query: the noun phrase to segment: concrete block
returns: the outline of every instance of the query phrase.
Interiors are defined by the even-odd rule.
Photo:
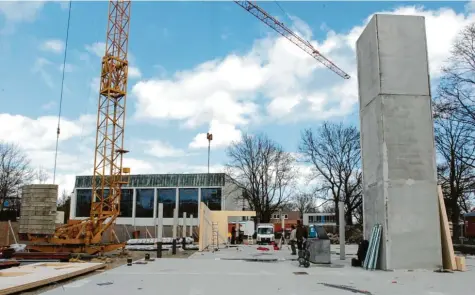
[[[426,34],[424,17],[417,16],[384,15],[378,14],[373,17],[357,41],[358,64],[362,63],[358,68],[359,94],[362,99],[360,109],[365,106],[379,94],[424,95],[430,95],[429,73]]]
[[[19,230],[20,233],[51,234],[55,232],[56,204],[58,193],[58,185],[48,185],[40,184],[38,185],[27,185],[22,188],[22,197],[21,214]]]
[[[364,233],[367,240],[374,224],[383,224],[382,243],[378,267],[384,269],[398,269],[437,268],[442,264],[440,229],[437,194],[437,183],[433,127],[424,18],[416,16],[382,15],[375,15],[363,32],[357,42],[361,137],[363,174],[364,220]]]
[[[320,263],[327,264],[331,263],[331,244],[330,240],[316,239],[308,239],[307,242],[309,245],[310,259],[309,257],[310,262],[315,263]]]

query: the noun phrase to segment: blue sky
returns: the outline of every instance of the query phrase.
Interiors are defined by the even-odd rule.
[[[161,173],[206,172],[206,133],[210,129],[216,139],[212,142],[211,171],[221,171],[226,161],[225,148],[243,132],[265,132],[290,152],[296,152],[301,130],[307,127],[316,127],[325,119],[358,125],[356,71],[354,44],[369,17],[376,12],[425,15],[426,21],[432,82],[435,86],[441,65],[448,55],[451,42],[461,28],[475,19],[470,6],[465,2],[280,2],[280,7],[273,1],[257,3],[266,11],[309,40],[329,58],[352,76],[351,80],[344,80],[325,68],[233,2],[133,2],[132,9],[129,48],[130,69],[126,140],[125,146],[130,150],[126,164],[132,168],[132,173]],[[67,2],[8,2],[0,1],[0,140],[15,142],[24,148],[35,167],[42,167],[52,175],[55,138],[67,17]],[[58,163],[57,181],[63,189],[71,190],[75,175],[92,173],[100,58],[104,53],[108,3],[103,2],[73,2],[71,16]],[[301,167],[304,174],[309,172],[308,167]]]

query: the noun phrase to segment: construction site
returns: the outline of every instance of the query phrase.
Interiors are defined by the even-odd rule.
[[[0,260],[0,294],[101,294],[105,292],[121,294],[241,294],[246,291],[255,294],[420,294],[468,294],[475,269],[475,256],[454,251],[442,190],[437,182],[436,163],[425,21],[424,16],[374,15],[356,42],[358,77],[351,77],[300,36],[251,1],[234,1],[237,5],[298,47],[327,68],[329,75],[358,80],[363,186],[363,242],[356,244],[345,238],[344,204],[340,201],[337,245],[331,241],[331,234],[322,226],[309,227],[298,218],[297,227],[307,228],[296,253],[292,235],[285,237],[285,221],[282,215],[276,216],[283,235],[277,239],[272,225],[249,223],[258,213],[239,204],[240,193],[225,174],[216,173],[181,175],[133,175],[133,167],[123,167],[123,161],[129,151],[124,141],[128,74],[128,48],[131,1],[109,1],[106,49],[103,57],[98,105],[94,165],[89,176],[77,176],[68,217],[57,211],[58,184],[30,184],[22,188],[20,217],[17,223],[6,222],[1,225],[3,244]],[[244,233],[239,242],[235,242],[234,231]]]

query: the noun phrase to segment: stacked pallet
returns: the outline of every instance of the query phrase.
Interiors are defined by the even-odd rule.
[[[146,251],[152,251],[157,249],[157,245],[158,239],[156,238],[150,238],[148,239],[132,239],[128,240],[125,249],[129,250]],[[164,250],[171,249],[172,247],[173,238],[162,238],[162,249]],[[186,248],[192,250],[198,247],[194,245],[194,239],[190,237],[185,237],[185,243],[187,244]],[[182,243],[184,238],[177,238],[177,248],[181,248]]]
[[[38,184],[33,185],[27,185],[22,188],[22,200],[21,207],[19,233],[32,234],[40,234],[49,235],[54,233],[56,228],[56,214],[58,190],[58,185]]]

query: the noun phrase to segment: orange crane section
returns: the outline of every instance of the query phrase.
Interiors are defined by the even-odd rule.
[[[251,1],[233,1],[237,4],[246,10],[271,28],[296,45],[315,59],[321,63],[326,67],[341,77],[345,79],[349,79],[350,75],[345,72],[324,56],[316,49],[312,46],[310,42],[305,40],[286,27],[282,22],[280,22]]]
[[[109,18],[105,54],[102,60],[102,64],[97,119],[96,142],[92,185],[91,220],[97,225],[94,229],[93,236],[100,235],[113,223],[120,213],[121,186],[128,183],[128,175],[122,175],[130,173],[130,169],[122,168],[123,154],[128,152],[123,146],[125,126],[127,86],[128,76],[128,59],[127,61],[130,18],[130,1],[109,1]]]
[[[107,31],[105,55],[102,60],[97,120],[96,141],[92,187],[91,213],[89,218],[85,220],[69,220],[67,224],[56,229],[55,233],[49,237],[30,235],[27,237],[32,243],[27,247],[31,250],[45,252],[66,252],[95,254],[99,252],[108,252],[125,246],[125,244],[112,239],[115,234],[110,226],[114,224],[116,219],[120,214],[121,186],[128,183],[130,168],[122,168],[123,154],[127,152],[123,147],[126,111],[126,103],[128,72],[128,59],[127,61],[131,0],[119,0],[117,1],[109,1],[109,14]],[[109,240],[103,239],[103,235],[110,228]]]

